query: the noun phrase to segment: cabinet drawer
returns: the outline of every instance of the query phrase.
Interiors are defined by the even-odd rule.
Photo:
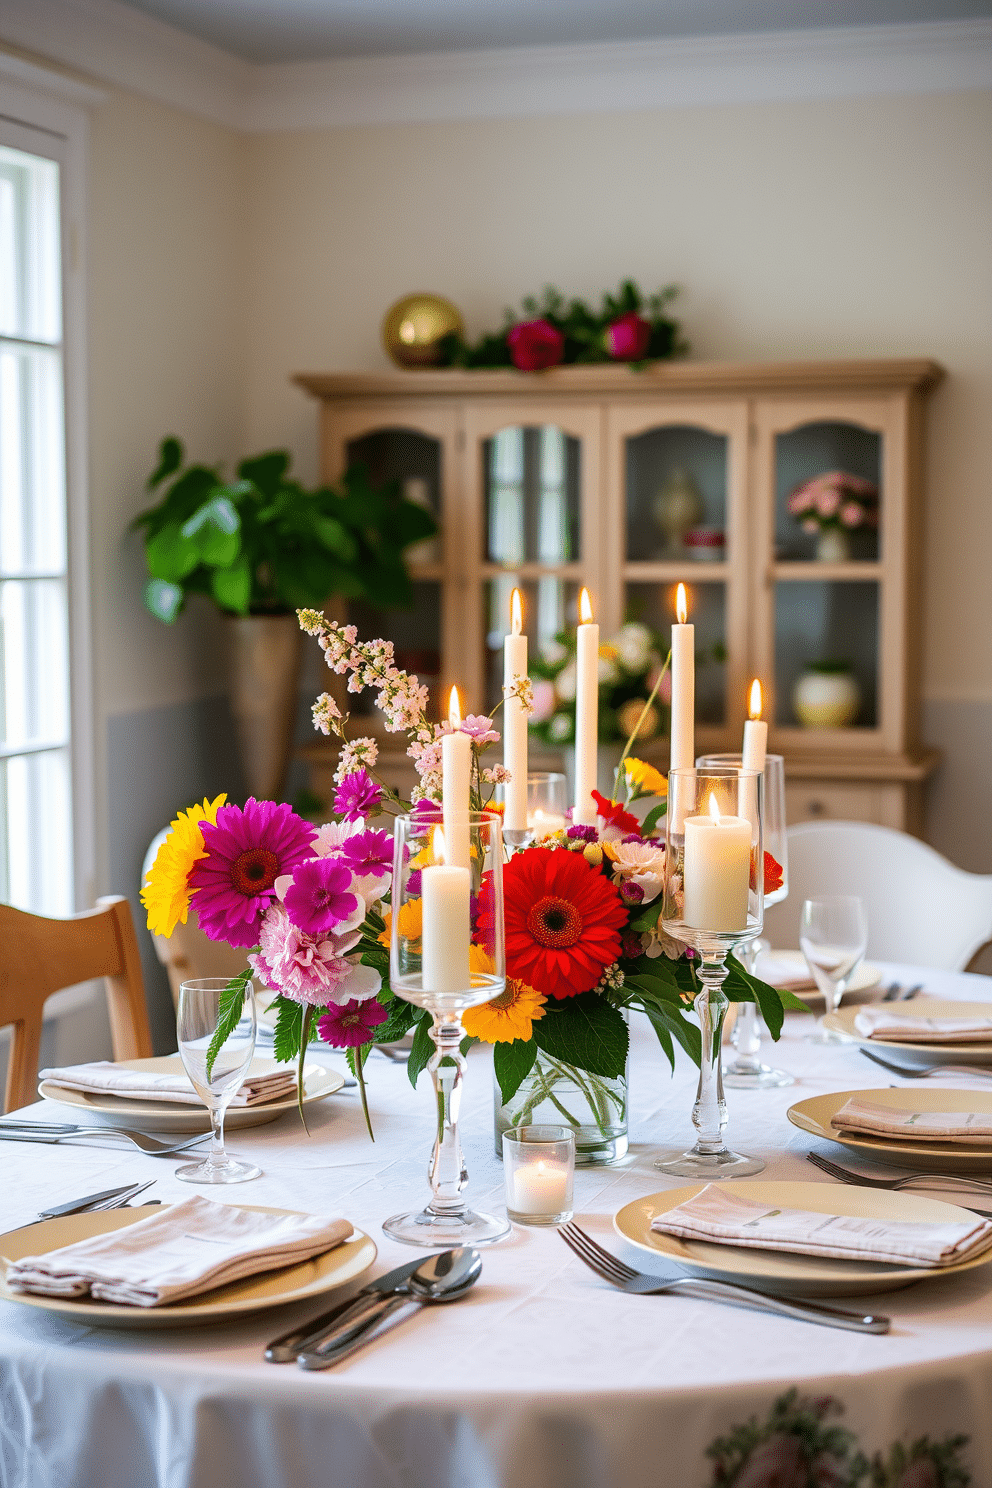
[[[787,820],[790,825],[821,820],[845,820],[869,822],[902,830],[906,830],[906,793],[904,785],[898,782],[859,782],[811,779],[786,783]]]

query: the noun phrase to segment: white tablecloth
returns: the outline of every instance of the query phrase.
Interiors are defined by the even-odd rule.
[[[162,1334],[90,1329],[11,1303],[0,1305],[0,1484],[7,1488],[479,1488],[705,1488],[713,1480],[707,1445],[753,1416],[762,1418],[790,1385],[808,1397],[834,1396],[868,1455],[902,1437],[968,1435],[964,1458],[977,1488],[992,1481],[992,1268],[940,1278],[868,1302],[894,1318],[892,1334],[873,1338],[674,1297],[627,1297],[581,1266],[554,1231],[516,1227],[510,1240],[485,1251],[482,1281],[459,1305],[426,1310],[340,1367],[319,1375],[263,1363],[262,1344],[318,1308],[282,1310],[233,1326]],[[231,1134],[230,1148],[264,1167],[262,1180],[210,1196],[226,1201],[341,1212],[376,1239],[378,1275],[413,1254],[382,1236],[382,1219],[424,1200],[433,1114],[425,1075],[414,1093],[403,1069],[376,1055],[368,1068],[377,1142],[368,1142],[354,1090],[309,1108],[310,1138],[292,1113],[270,1125]],[[575,1216],[592,1234],[642,1270],[651,1262],[613,1232],[612,1215],[631,1198],[671,1186],[652,1166],[658,1151],[688,1145],[695,1074],[683,1058],[673,1079],[647,1027],[633,1031],[631,1154],[616,1167],[576,1172]],[[792,1088],[767,1092],[728,1091],[731,1144],[767,1159],[767,1177],[829,1180],[802,1159],[812,1145],[856,1167],[854,1156],[803,1135],[784,1118],[790,1103],[822,1091],[894,1084],[852,1047],[819,1047],[802,1042],[811,1020],[796,1016],[771,1057],[800,1077]],[[152,1176],[163,1202],[186,1197],[191,1189],[172,1178],[173,1162],[80,1145],[52,1147],[0,1145],[0,1230],[30,1220],[41,1207],[92,1189]],[[502,1170],[493,1153],[491,1073],[486,1050],[470,1054],[462,1133],[476,1206],[502,1205]],[[941,995],[992,999],[990,980],[894,967],[885,971]]]

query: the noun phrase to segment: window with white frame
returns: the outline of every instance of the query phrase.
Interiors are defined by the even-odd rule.
[[[0,900],[55,917],[74,908],[73,835],[63,331],[61,168],[56,138],[0,122]]]

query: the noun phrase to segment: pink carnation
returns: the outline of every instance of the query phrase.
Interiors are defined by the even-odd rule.
[[[839,515],[841,523],[848,528],[856,528],[864,524],[865,514],[862,507],[857,501],[850,501],[843,504],[840,509]]]
[[[353,998],[363,999],[375,995],[381,985],[381,976],[371,968],[349,960],[346,953],[354,948],[360,938],[360,931],[320,938],[308,935],[292,923],[283,905],[277,903],[270,907],[262,921],[259,952],[248,957],[253,970],[266,986],[274,988],[292,1000],[318,1007],[331,1003],[341,1004]]]
[[[821,489],[816,496],[816,508],[820,516],[825,519],[829,519],[836,515],[841,503],[840,493],[836,487],[832,486]]]

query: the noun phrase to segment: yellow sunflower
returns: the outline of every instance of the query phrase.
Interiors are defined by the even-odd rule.
[[[668,785],[666,777],[653,766],[637,758],[629,757],[624,762],[625,772],[629,780],[642,794],[653,794],[663,798],[667,796]]]
[[[180,813],[172,823],[169,835],[159,848],[140,895],[148,916],[148,928],[154,934],[170,937],[177,923],[186,923],[190,903],[189,874],[194,863],[207,856],[200,827],[202,820],[215,826],[218,810],[226,800],[226,792],[211,801],[204,799],[203,806],[195,805]]]
[[[505,991],[484,1004],[466,1010],[461,1017],[465,1033],[489,1043],[530,1039],[532,1035],[532,1023],[544,1016],[545,996],[518,980],[507,978]]]
[[[399,912],[399,933],[404,940],[416,941],[422,937],[422,900],[418,898],[405,901],[401,906]],[[388,948],[391,940],[391,931],[392,911],[388,909],[384,912],[384,929],[378,937],[378,942]]]

